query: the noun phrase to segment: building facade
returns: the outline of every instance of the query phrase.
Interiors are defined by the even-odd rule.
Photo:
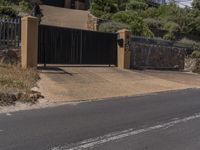
[[[166,2],[166,0],[149,0],[152,1],[153,3],[160,4],[165,4]]]
[[[85,10],[89,9],[90,4],[90,0],[42,0],[42,3],[46,5],[50,5],[54,6],[67,8],[74,9]]]

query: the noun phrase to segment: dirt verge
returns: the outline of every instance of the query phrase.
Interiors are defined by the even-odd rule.
[[[39,79],[39,75],[37,70],[35,69],[23,69],[18,65],[13,65],[2,63],[0,63],[0,106],[14,105],[15,103],[19,101],[22,102],[36,103],[38,99],[42,97],[40,93],[37,91],[32,88],[36,86],[36,83]]]

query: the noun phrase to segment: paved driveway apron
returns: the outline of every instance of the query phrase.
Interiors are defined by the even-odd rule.
[[[192,74],[177,72],[169,72],[141,71],[122,70],[114,67],[61,67],[57,68],[51,68],[41,71],[41,80],[39,84],[40,89],[45,97],[49,100],[53,102],[70,101],[91,100],[108,98],[112,97],[127,96],[131,96],[151,93],[164,91],[184,89],[191,88],[195,88],[200,86],[200,76]],[[195,80],[195,82],[191,82],[191,80]],[[175,79],[173,75],[177,77]]]

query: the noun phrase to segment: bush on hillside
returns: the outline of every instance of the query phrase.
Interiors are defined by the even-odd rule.
[[[148,27],[143,21],[141,18],[138,18],[138,20],[131,22],[131,23],[130,27],[133,34],[139,36],[153,37],[154,35]]]
[[[193,45],[197,44],[196,41],[194,41],[184,37],[185,38],[183,38],[177,42],[179,43],[188,44],[189,45]]]
[[[162,22],[156,19],[151,18],[147,18],[143,20],[147,25],[149,28],[157,28],[157,29],[161,28],[162,24]]]
[[[115,20],[113,21],[124,23],[129,24],[134,21],[139,21],[137,20],[142,18],[139,18],[139,16],[137,12],[133,11],[121,11],[117,13],[116,13],[112,16],[112,20]]]
[[[17,11],[12,8],[13,7],[7,6],[0,6],[0,17],[16,17],[17,15]]]
[[[19,6],[21,10],[21,11],[25,12],[29,12],[32,8],[30,3],[28,2],[29,1],[23,0],[19,2]]]
[[[168,22],[164,24],[163,28],[169,32],[172,33],[179,32],[180,31],[180,27],[177,23],[173,22]]]
[[[146,10],[141,13],[142,17],[145,18],[156,18],[158,21],[157,17],[158,18],[160,14],[160,10],[159,12],[158,9],[154,7],[150,7],[146,9]]]
[[[103,23],[99,25],[99,29],[98,30],[102,32],[114,32],[112,33],[119,31],[117,30],[125,29],[129,29],[131,28],[127,25],[122,23],[116,22],[105,22],[107,23]]]
[[[194,50],[191,56],[194,58],[200,58],[200,51],[195,50],[195,52]]]
[[[174,41],[176,38],[174,34],[174,33],[169,32],[167,33],[163,36],[164,41],[165,40],[169,40]]]
[[[155,35],[151,32],[151,31],[147,25],[143,20],[138,14],[137,12],[133,11],[123,11],[119,12],[113,15],[112,18],[114,21],[127,24],[130,25],[130,29],[134,35],[151,37]]]
[[[90,12],[95,16],[101,18],[102,18],[102,16],[107,14],[108,13],[112,14],[117,12],[118,11],[118,7],[116,2],[112,0],[93,0],[90,8]]]
[[[131,2],[127,4],[127,10],[144,10],[148,8],[148,5],[146,3],[138,1],[131,1]]]

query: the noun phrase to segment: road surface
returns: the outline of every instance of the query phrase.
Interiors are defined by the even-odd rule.
[[[94,102],[89,102],[65,105],[57,107],[17,112],[9,114],[0,114],[0,150],[76,150],[80,149],[83,150],[87,149],[96,150],[165,150],[195,150],[200,148],[200,89],[189,89],[180,91],[166,92],[143,96],[119,98]]]

